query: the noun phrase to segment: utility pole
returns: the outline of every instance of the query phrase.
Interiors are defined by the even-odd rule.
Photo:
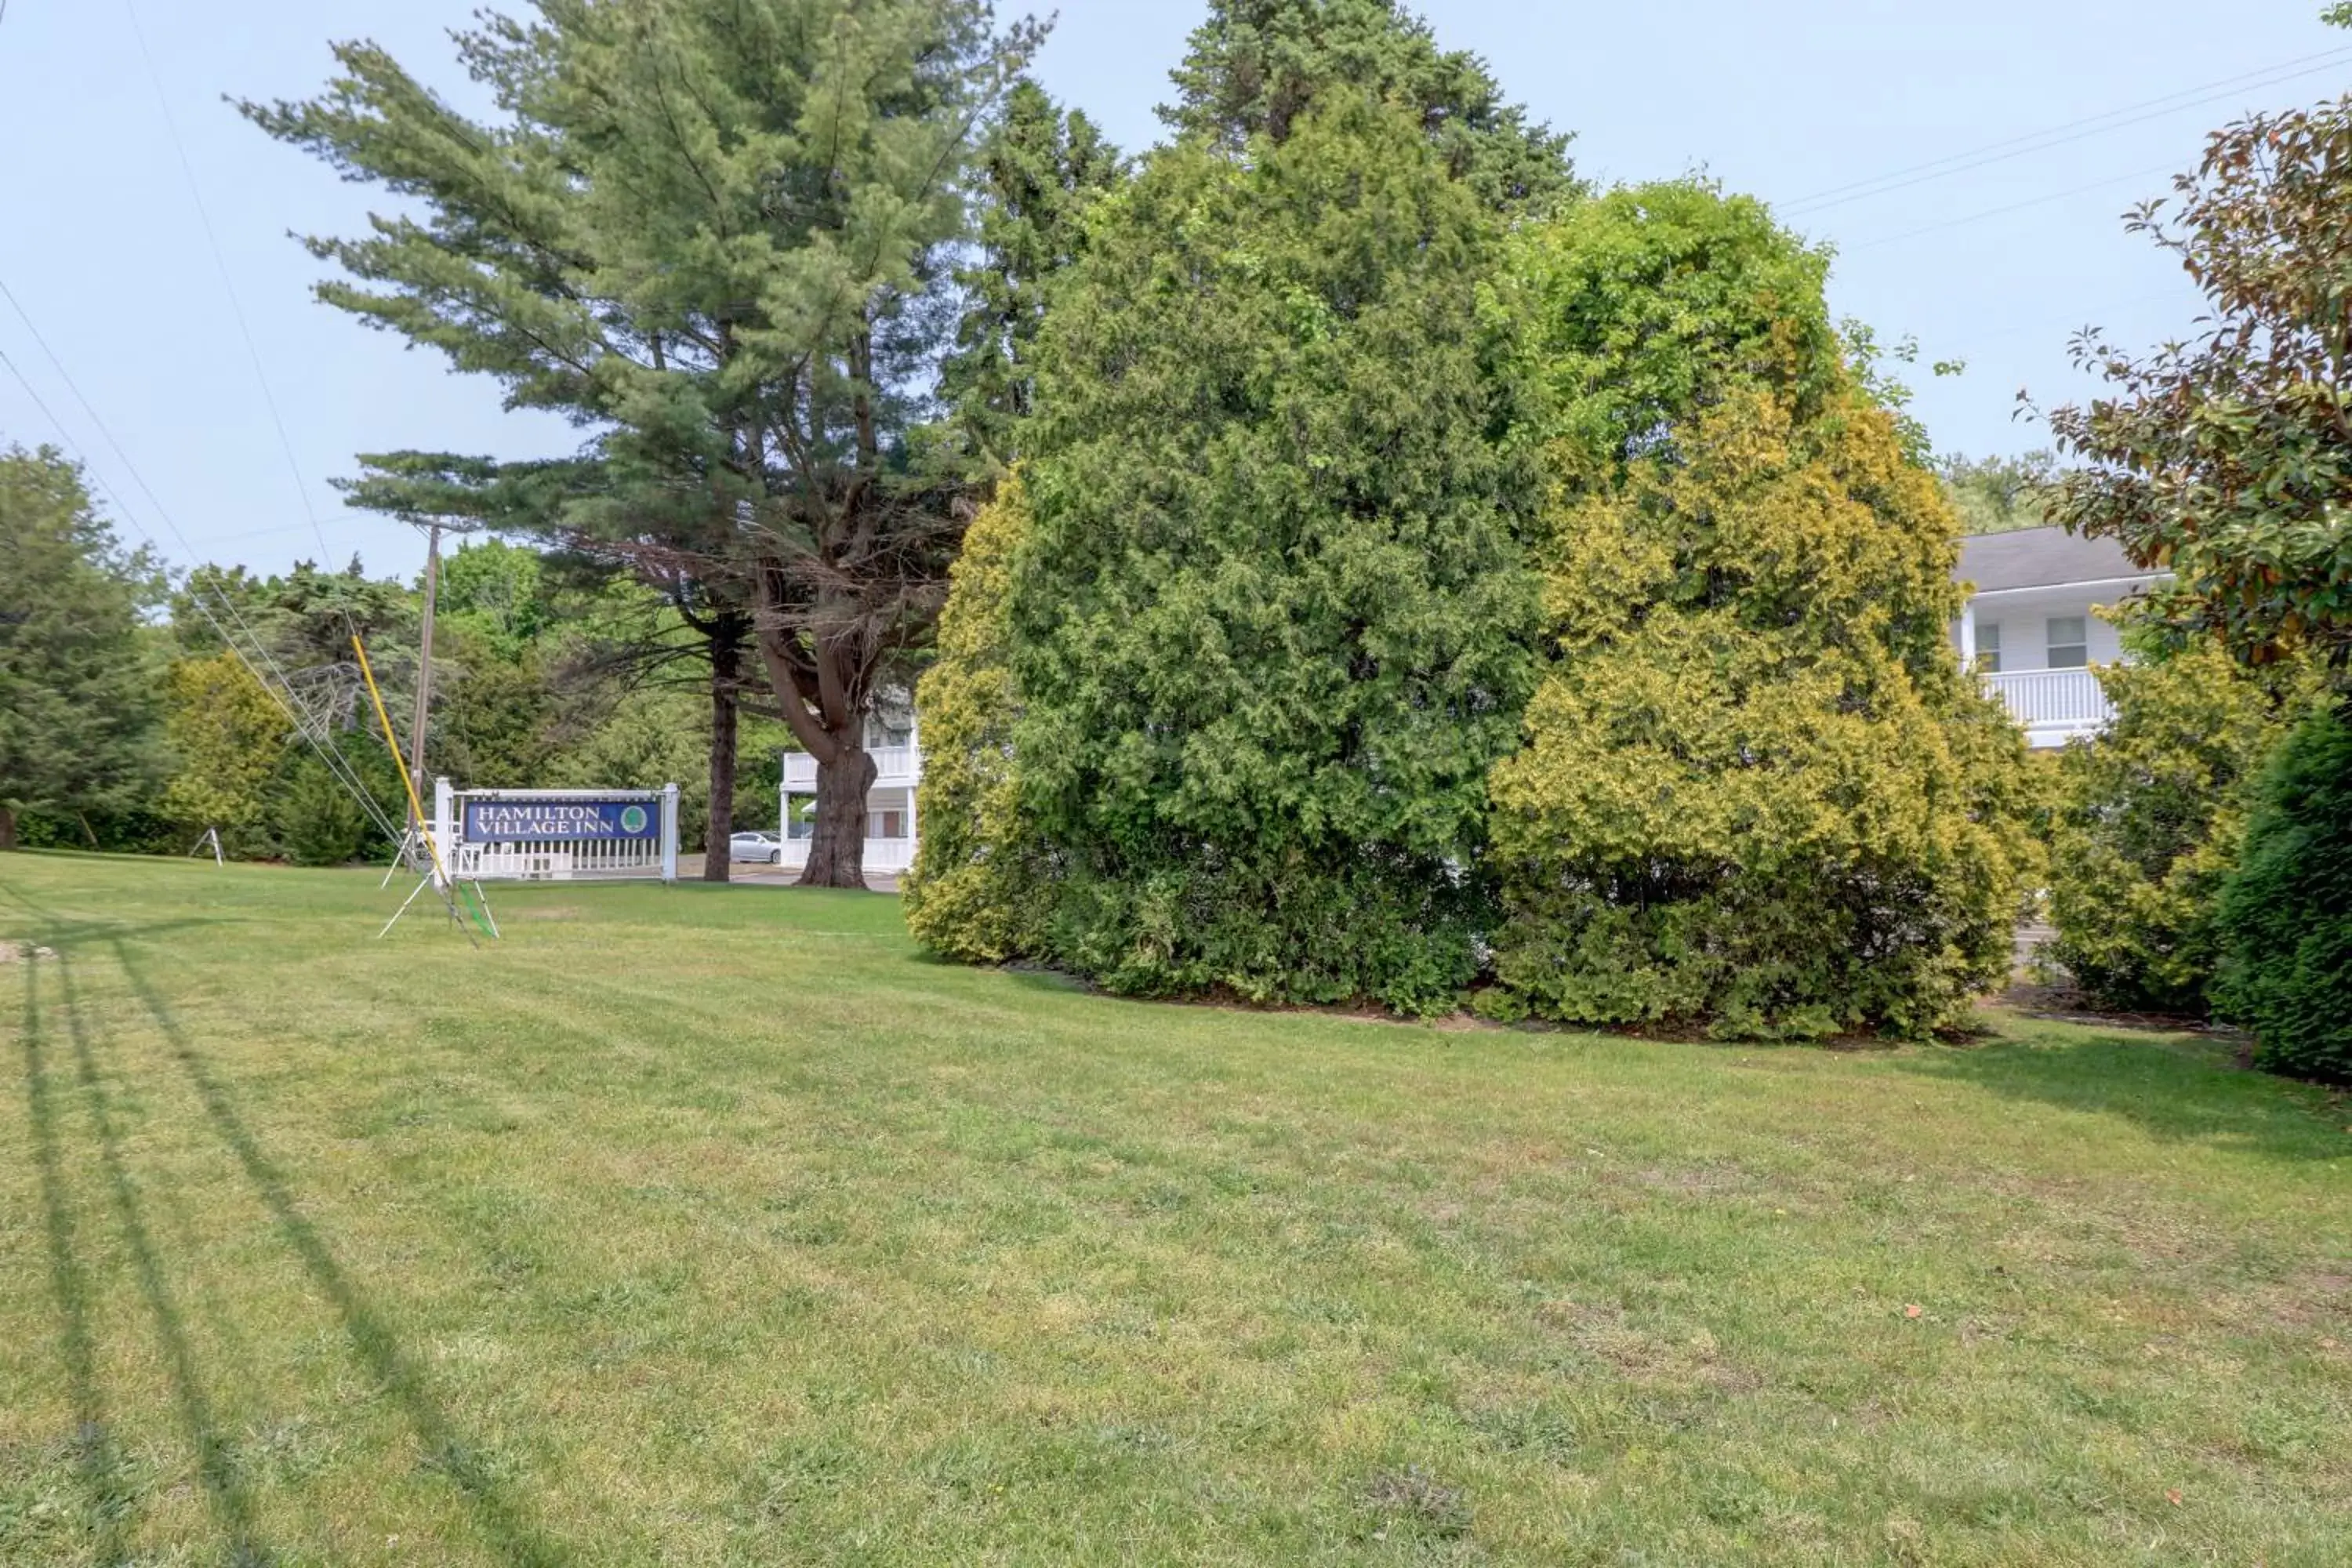
[[[425,780],[424,745],[427,725],[431,688],[433,650],[440,557],[440,523],[428,524],[428,552],[425,573],[418,667],[409,746],[408,764],[412,785],[421,799]],[[422,831],[425,824],[412,824],[413,831]]]

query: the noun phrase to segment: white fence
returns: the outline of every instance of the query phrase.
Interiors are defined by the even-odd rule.
[[[515,880],[677,879],[678,833],[677,786],[672,784],[660,790],[456,790],[446,777],[436,781],[435,835],[450,875],[467,880]],[[596,808],[616,808],[625,821],[634,813],[658,819],[620,837],[605,833],[604,813]],[[519,825],[505,831],[482,828],[482,822],[495,817]],[[524,820],[535,814],[551,819],[542,826]],[[470,812],[467,807],[486,805],[494,810]]]
[[[911,837],[887,838],[869,836],[864,841],[862,865],[866,873],[898,875],[906,872],[913,864],[917,841]],[[784,840],[781,864],[786,870],[805,868],[811,838],[803,837]]]

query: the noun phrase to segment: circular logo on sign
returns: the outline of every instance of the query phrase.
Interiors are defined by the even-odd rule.
[[[624,808],[620,816],[620,822],[625,833],[635,834],[644,831],[648,822],[647,814],[644,807],[633,805]]]

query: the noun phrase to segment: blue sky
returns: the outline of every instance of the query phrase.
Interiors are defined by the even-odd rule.
[[[1926,357],[1966,359],[1965,375],[1918,383],[1916,406],[1939,450],[2019,451],[2045,443],[2038,427],[2011,418],[2019,388],[2054,403],[2084,391],[2064,353],[2072,330],[2096,321],[2124,343],[2145,343],[2186,328],[2194,298],[2159,252],[2124,233],[2116,215],[2194,161],[2201,133],[2243,110],[2312,101],[2352,89],[2352,36],[2320,26],[2317,0],[1979,0],[1969,5],[1853,0],[1766,5],[1748,0],[1649,0],[1640,6],[1433,0],[1423,8],[1447,44],[1484,53],[1512,96],[1575,136],[1581,170],[1605,182],[1704,172],[1772,202],[1799,230],[1839,247],[1832,302],[1890,339],[1915,335]],[[0,25],[0,274],[157,498],[149,502],[6,303],[0,301],[0,350],[23,370],[137,523],[178,563],[203,557],[279,570],[298,557],[364,555],[373,569],[414,571],[422,544],[403,526],[345,510],[326,479],[352,471],[353,452],[415,447],[517,456],[569,449],[572,434],[555,420],[503,414],[496,392],[311,301],[316,266],[287,232],[350,232],[362,223],[372,195],[247,127],[221,96],[302,96],[326,79],[329,38],[373,37],[428,79],[461,87],[444,37],[476,0],[5,0]],[[1153,110],[1201,4],[1065,0],[1037,74],[1132,151],[1157,136]],[[2172,94],[2171,102],[2012,156],[1843,200],[1824,194]],[[55,440],[53,428],[12,377],[0,370],[0,440]],[[253,340],[249,355],[159,103],[159,80]],[[263,401],[256,356],[278,406]]]

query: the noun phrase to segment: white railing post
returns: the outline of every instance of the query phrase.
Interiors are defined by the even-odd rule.
[[[454,795],[451,781],[444,774],[436,777],[433,831],[440,862],[451,877],[456,876],[457,837],[456,826],[453,822]],[[428,854],[428,865],[435,858]]]
[[[662,879],[667,885],[677,881],[677,866],[678,845],[678,786],[672,783],[665,785],[661,796],[661,819],[660,832]]]

